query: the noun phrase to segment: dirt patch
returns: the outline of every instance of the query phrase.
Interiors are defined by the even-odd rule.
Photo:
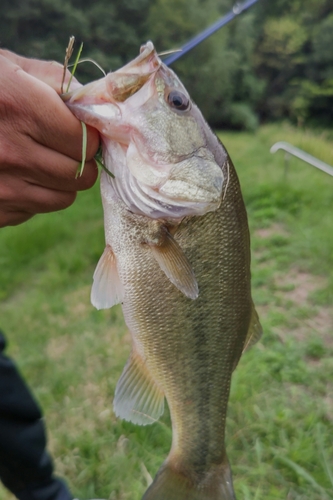
[[[54,360],[54,361],[62,359],[65,353],[71,348],[72,344],[72,342],[68,336],[60,336],[62,337],[52,338],[50,339],[47,346],[46,352],[49,359]]]
[[[279,334],[283,340],[287,334],[292,334],[294,338],[301,342],[317,338],[320,338],[327,349],[332,349],[333,345],[333,314],[330,308],[316,306],[311,299],[311,294],[317,290],[323,288],[326,284],[326,279],[320,276],[316,276],[294,268],[285,274],[273,277],[276,288],[274,294],[276,298],[286,303],[290,300],[297,308],[302,308],[305,312],[304,317],[294,320],[294,326],[283,333],[279,330]]]
[[[299,326],[292,329],[292,334],[295,338],[301,342],[306,341],[304,340],[312,339],[316,337],[320,338],[324,346],[328,349],[333,349],[333,316],[331,311],[327,308],[320,308],[317,314],[307,319],[305,319],[299,322]]]
[[[88,314],[91,310],[93,306],[91,304],[90,299],[91,285],[86,285],[76,290],[65,296],[65,301],[69,308],[69,309],[74,316],[80,316]]]
[[[277,235],[282,236],[288,236],[289,234],[282,224],[276,224],[278,223],[274,224],[273,224],[267,228],[262,228],[258,229],[255,231],[255,235],[263,239],[267,239]]]
[[[317,276],[295,269],[291,269],[288,273],[275,277],[274,281],[278,289],[282,290],[285,298],[295,303],[295,305],[304,306],[309,300],[311,293],[325,286],[326,282],[325,278]]]

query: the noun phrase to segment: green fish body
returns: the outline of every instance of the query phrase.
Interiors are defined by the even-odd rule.
[[[104,211],[106,248],[95,271],[91,302],[100,309],[121,302],[126,323],[132,335],[132,352],[117,385],[114,401],[115,415],[137,424],[145,425],[156,421],[163,412],[165,397],[170,410],[173,435],[171,451],[144,496],[143,500],[235,500],[230,469],[225,448],[225,427],[231,377],[243,351],[260,336],[261,327],[251,299],[250,274],[250,249],[247,217],[236,172],[226,150],[212,132],[174,73],[159,60],[152,44],[148,42],[139,57],[120,70],[111,74],[107,83],[100,81],[70,95],[67,104],[79,118],[99,128],[102,135],[106,167],[115,174],[115,180],[103,172],[101,178],[101,188]],[[106,121],[105,102],[113,106]]]

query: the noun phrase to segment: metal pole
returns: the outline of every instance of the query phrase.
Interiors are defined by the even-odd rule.
[[[333,167],[327,164],[319,159],[292,145],[288,143],[283,141],[279,141],[272,146],[270,150],[271,153],[274,153],[279,150],[284,150],[287,154],[292,155],[315,167],[333,177]],[[286,167],[286,161],[287,159],[285,155],[285,169]]]
[[[221,18],[216,22],[202,32],[197,35],[186,43],[181,47],[181,51],[173,54],[168,57],[163,61],[167,66],[171,64],[177,60],[200,43],[232,20],[238,15],[246,10],[259,0],[248,0],[242,4],[240,3],[236,3],[233,8],[228,14]]]
[[[284,180],[287,180],[287,174],[288,174],[290,158],[290,154],[287,152],[285,152],[284,159]]]

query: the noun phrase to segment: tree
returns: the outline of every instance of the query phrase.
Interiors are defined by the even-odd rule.
[[[138,53],[138,48],[145,40],[144,29],[146,14],[151,0],[116,0],[110,1],[102,0],[96,1],[90,0],[40,0],[5,0],[0,5],[0,23],[1,45],[26,56],[63,61],[69,37],[74,34],[78,44],[84,41],[84,57],[92,57],[107,70],[116,69]],[[82,81],[87,81],[101,76],[92,65],[85,65],[79,72]]]
[[[257,4],[182,58],[173,66],[210,123],[215,126],[255,129],[259,117],[263,120],[287,118],[299,123],[316,121],[321,124],[331,124],[333,104],[333,0],[260,0]],[[140,45],[150,38],[160,52],[179,47],[232,8],[235,0],[56,0],[1,0],[0,5],[0,44],[24,55],[63,61],[69,35],[75,35],[78,43],[84,42],[83,57],[93,58],[107,71],[116,69],[137,55]],[[77,73],[82,82],[90,81],[102,75],[93,65],[81,65]]]

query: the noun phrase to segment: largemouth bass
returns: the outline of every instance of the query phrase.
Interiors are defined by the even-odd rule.
[[[138,57],[122,68],[65,96],[65,102],[77,117],[100,131],[105,165],[115,177],[101,173],[101,189],[104,211],[106,247],[95,271],[91,299],[96,308],[107,308],[121,302],[126,323],[132,335],[132,351],[115,390],[114,409],[116,416],[140,425],[150,424],[162,416],[165,397],[170,409],[173,435],[171,451],[144,496],[143,500],[235,500],[231,474],[224,443],[226,418],[231,376],[245,348],[260,336],[261,327],[251,299],[250,280],[250,253],[247,217],[236,172],[226,150],[211,130],[178,78],[159,58],[152,43],[148,42],[142,49]]]

